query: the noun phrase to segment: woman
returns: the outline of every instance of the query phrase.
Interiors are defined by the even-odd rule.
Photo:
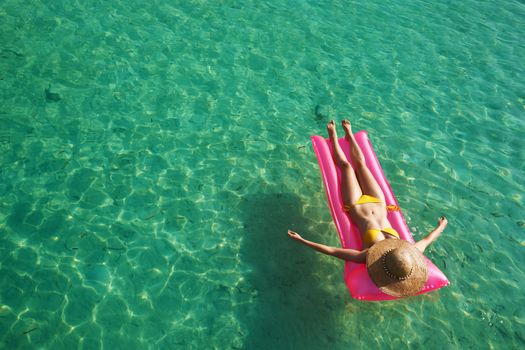
[[[350,143],[351,149],[350,155],[355,168],[350,164],[339,144],[333,119],[328,124],[327,128],[330,140],[334,148],[334,155],[336,163],[341,171],[341,186],[344,204],[344,208],[358,228],[363,242],[363,250],[346,249],[327,246],[304,239],[296,232],[288,231],[288,235],[295,240],[320,252],[345,260],[361,263],[366,263],[369,274],[373,282],[385,293],[394,296],[405,296],[414,294],[421,290],[426,282],[428,274],[427,265],[422,253],[441,233],[448,224],[446,217],[439,218],[437,227],[424,238],[414,244],[409,243],[399,238],[399,234],[392,228],[387,216],[387,210],[397,210],[391,206],[386,206],[383,192],[365,163],[365,159],[353,135],[349,121],[343,119],[342,126],[345,132],[345,136]]]

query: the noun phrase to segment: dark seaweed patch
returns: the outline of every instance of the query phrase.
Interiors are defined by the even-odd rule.
[[[323,115],[320,111],[321,108],[320,105],[316,105],[314,111],[315,116],[317,121],[327,120],[328,118],[327,116]]]
[[[61,96],[57,93],[51,91],[49,85],[49,87],[45,89],[45,97],[47,102],[58,102],[62,99]]]

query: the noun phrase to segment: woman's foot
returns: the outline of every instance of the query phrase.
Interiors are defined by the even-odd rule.
[[[339,143],[336,130],[335,123],[331,119],[327,126],[327,128],[330,140],[333,146],[333,155],[335,160],[337,164],[340,168],[348,168],[350,165]]]
[[[333,120],[329,120],[331,121],[327,124],[327,129],[330,140],[337,139],[337,134],[335,124]]]
[[[347,138],[351,136],[349,135],[352,135],[351,123],[347,120],[343,120],[342,122],[342,126],[345,132]]]

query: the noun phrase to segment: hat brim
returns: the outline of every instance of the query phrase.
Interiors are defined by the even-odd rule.
[[[403,297],[417,294],[424,286],[428,278],[428,266],[424,255],[412,244],[404,240],[398,239],[386,239],[375,244],[368,250],[366,262],[368,272],[370,277],[376,286],[384,293],[396,297]],[[409,277],[403,280],[398,280],[390,276],[386,273],[384,265],[382,261],[383,254],[392,249],[397,249],[399,248],[406,250],[414,260],[414,269]]]

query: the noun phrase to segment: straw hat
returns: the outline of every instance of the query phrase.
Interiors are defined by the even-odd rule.
[[[401,297],[413,295],[420,291],[426,283],[428,276],[428,269],[426,261],[423,255],[415,246],[404,240],[398,239],[386,239],[374,244],[368,251],[366,262],[368,272],[372,280],[379,289],[386,294],[397,297]]]

